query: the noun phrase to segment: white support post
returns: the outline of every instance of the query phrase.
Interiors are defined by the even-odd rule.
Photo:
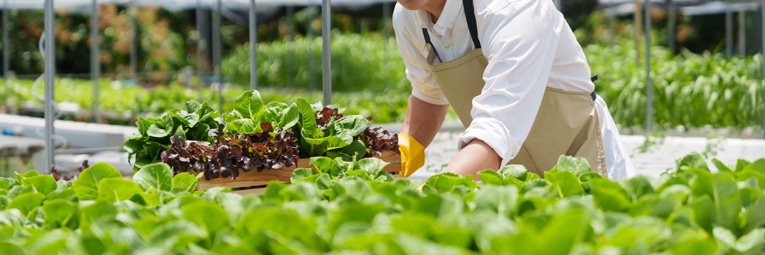
[[[646,132],[652,132],[653,112],[653,96],[651,76],[651,33],[651,22],[650,9],[651,7],[650,0],[645,0],[644,9],[645,7],[645,13],[644,17],[645,23],[645,44],[646,50],[645,54],[646,62],[646,103],[647,101],[646,110]]]
[[[285,61],[286,63],[285,68],[286,82],[287,87],[293,86],[295,73],[294,75],[294,59],[295,57],[293,53],[294,41],[293,42],[294,34],[294,25],[293,21],[294,13],[294,6],[290,5],[286,7],[287,12],[286,15],[287,25],[286,44],[287,52]]]
[[[316,73],[314,72],[315,60],[315,55],[313,51],[313,47],[310,47],[309,56],[308,55],[309,61],[309,90],[313,92],[316,88]],[[309,44],[313,45],[314,39],[314,34],[315,30],[311,24],[315,18],[316,12],[315,6],[310,6],[311,9],[309,17],[309,21],[307,29],[307,38],[309,38]]]
[[[220,13],[221,7],[221,0],[217,0],[215,4],[214,10],[212,14],[212,46],[213,69],[213,73],[215,77],[215,81],[218,82],[219,110],[220,114],[224,112],[223,105],[224,105],[223,90],[223,82],[221,70],[221,58],[222,50],[221,43],[221,35],[220,31],[221,23]]]
[[[760,0],[761,12],[761,29],[760,27],[761,33],[761,57],[765,55],[765,0]],[[763,83],[763,79],[765,79],[765,72],[765,58],[762,62],[761,79],[761,84],[762,104],[765,104],[765,83]],[[763,120],[762,127],[764,131],[763,136],[765,140],[765,109],[763,109]]]
[[[204,32],[206,26],[206,21],[203,9],[201,5],[201,0],[197,0],[196,13],[196,29],[198,34],[197,49],[197,88],[198,100],[201,101],[203,100],[202,96],[203,80],[205,73],[203,66],[205,62],[206,57],[206,32]]]
[[[3,26],[2,33],[2,55],[3,77],[4,89],[2,101],[3,103],[2,108],[7,107],[6,102],[8,102],[7,97],[10,92],[9,78],[8,73],[10,69],[9,64],[10,66],[9,58],[10,46],[8,38],[10,26],[8,16],[10,13],[9,9],[8,0],[4,0],[4,6],[2,14],[2,22]]]
[[[250,28],[249,34],[250,36],[250,89],[257,90],[257,55],[256,51],[257,39],[257,18],[256,5],[255,0],[250,0],[249,24]]]
[[[744,9],[740,9],[738,13],[738,51],[739,55],[742,59],[746,57],[746,28],[745,24],[746,22],[745,15],[746,11]]]
[[[46,169],[40,169],[44,172],[49,173],[51,167],[55,164],[54,155],[54,150],[55,144],[53,140],[54,131],[55,107],[55,86],[54,82],[55,66],[55,43],[54,30],[55,24],[54,4],[53,0],[45,0],[44,29],[44,61],[45,99],[45,108],[44,112],[45,118],[45,143]]]
[[[669,14],[668,21],[668,46],[669,48],[672,52],[674,55],[675,45],[676,31],[675,33],[676,25],[676,15],[675,17],[676,10],[676,6],[673,0],[667,0],[668,2],[668,16]]]
[[[137,25],[135,17],[136,7],[134,1],[130,6],[128,11],[130,20],[130,32],[131,30],[130,37],[131,35],[130,44],[130,79],[135,82],[137,81],[137,39]]]
[[[100,49],[98,19],[98,5],[97,0],[92,0],[91,11],[91,25],[90,30],[92,43],[90,48],[91,58],[91,78],[93,85],[93,90],[91,108],[91,121],[98,123],[101,119],[99,108],[100,98],[100,70],[99,53]]]
[[[381,20],[383,23],[383,31],[384,51],[385,53],[383,63],[385,72],[389,72],[390,65],[389,64],[387,52],[388,52],[388,43],[390,31],[389,31],[387,23],[392,19],[391,15],[391,9],[389,3],[383,3],[383,16]],[[386,87],[392,87],[391,81],[391,77],[386,75]]]
[[[733,54],[733,12],[732,7],[729,3],[725,3],[725,42],[726,56],[730,58]]]
[[[331,11],[331,0],[322,0],[322,47],[323,71],[323,104],[326,106],[332,103],[331,93],[332,89],[331,78],[331,17],[330,19]]]

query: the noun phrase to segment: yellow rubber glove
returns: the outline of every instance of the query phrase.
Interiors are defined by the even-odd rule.
[[[399,149],[401,153],[401,170],[400,174],[404,177],[408,177],[421,167],[424,165],[425,154],[424,151],[424,147],[415,139],[407,134],[403,133],[398,133],[398,141]]]

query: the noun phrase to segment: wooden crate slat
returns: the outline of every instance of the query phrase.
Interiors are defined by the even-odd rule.
[[[272,181],[279,181],[289,183],[293,170],[297,168],[306,168],[311,167],[309,158],[300,158],[296,166],[265,170],[261,172],[254,171],[248,172],[240,172],[240,174],[236,179],[226,178],[215,178],[210,180],[200,179],[196,190],[206,190],[215,187],[223,186],[235,189],[235,193],[247,192],[241,190],[251,189],[251,187],[264,186]],[[392,174],[397,175],[401,168],[400,155],[397,151],[383,151],[382,155],[377,157],[389,163],[383,170]]]
[[[213,187],[222,186],[233,188],[251,187],[265,185],[269,182],[276,180],[276,181],[289,182],[294,169],[308,166],[309,159],[298,159],[298,166],[285,167],[277,169],[272,169],[264,170],[261,172],[254,171],[248,172],[240,172],[240,175],[236,179],[226,178],[215,178],[210,180],[200,179],[197,190],[206,190]]]
[[[264,193],[266,188],[264,187],[255,187],[253,188],[236,190],[232,191],[232,193],[242,195],[242,196],[249,195],[255,195],[262,194]]]

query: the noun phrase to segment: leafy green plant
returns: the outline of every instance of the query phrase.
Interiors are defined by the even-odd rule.
[[[296,169],[291,183],[270,182],[263,194],[240,196],[223,187],[213,188],[204,192],[194,191],[197,178],[185,173],[173,176],[173,170],[164,163],[145,165],[129,180],[123,179],[111,165],[101,163],[93,165],[74,181],[55,181],[53,177],[33,171],[0,180],[0,250],[5,253],[88,254],[104,253],[125,254],[158,252],[163,254],[222,253],[272,254],[277,253],[324,254],[338,253],[452,254],[589,254],[610,253],[761,254],[765,241],[765,158],[752,162],[740,160],[734,165],[727,165],[715,159],[710,160],[720,171],[712,173],[704,155],[696,153],[679,160],[676,172],[657,178],[639,176],[617,182],[600,177],[581,158],[561,157],[557,165],[542,178],[517,165],[507,166],[498,171],[482,171],[480,181],[447,173],[434,175],[421,186],[417,181],[395,178],[381,170],[385,162],[373,158],[350,161],[318,157],[312,159],[314,168]]]
[[[695,54],[686,50],[677,55],[662,46],[651,45],[651,81],[653,97],[652,108],[653,125],[658,129],[670,130],[681,128],[685,130],[701,128],[728,128],[734,130],[742,130],[748,128],[762,128],[763,118],[762,88],[760,84],[761,54],[745,58],[735,57],[727,57],[720,53]],[[596,90],[608,104],[615,121],[625,128],[640,128],[645,126],[647,105],[645,65],[634,62],[636,58],[634,41],[625,38],[614,45],[606,45],[591,44],[584,48],[591,68],[601,78],[596,83]]]
[[[362,157],[368,155],[367,146],[363,140],[359,139],[359,135],[371,126],[371,122],[361,115],[350,115],[344,116],[339,113],[339,109],[326,107],[319,104],[311,104],[303,98],[297,98],[295,102],[289,105],[281,102],[271,102],[264,104],[257,90],[248,90],[234,100],[234,110],[224,115],[227,131],[236,134],[246,134],[263,131],[259,128],[261,123],[272,123],[275,130],[289,130],[296,134],[301,157],[305,158],[324,155],[341,156],[348,158],[355,156]]]
[[[379,133],[367,132],[371,125],[371,121],[361,115],[342,115],[339,109],[323,106],[319,103],[311,104],[305,99],[299,98],[289,105],[282,102],[270,102],[265,105],[258,90],[248,90],[234,100],[234,108],[231,112],[224,114],[226,131],[235,134],[249,134],[261,131],[261,123],[272,123],[274,130],[292,131],[297,137],[297,144],[302,158],[317,156],[343,157],[348,160],[354,157],[361,158],[370,154],[369,149],[380,149],[360,137],[364,135],[373,140],[379,140],[384,138]]]
[[[169,111],[161,117],[140,118],[136,123],[138,127],[138,133],[134,134],[124,143],[123,148],[128,152],[129,160],[135,158],[134,166],[134,170],[137,170],[143,166],[149,164],[159,162],[161,152],[170,148],[171,140],[171,136],[179,136],[184,139],[211,142],[218,137],[210,135],[210,131],[218,128],[219,124],[216,119],[220,114],[211,108],[206,102],[200,103],[193,101],[187,101],[185,109],[174,109]]]
[[[222,133],[216,141],[210,143],[186,140],[179,136],[172,136],[170,149],[160,152],[161,161],[170,165],[173,169],[175,174],[185,173],[198,174],[203,174],[207,180],[220,177],[234,179],[240,175],[240,171],[249,172],[253,170],[260,171],[296,166],[298,159],[298,148],[295,144],[297,139],[291,130],[286,131],[282,130],[275,131],[270,122],[260,122],[260,131],[249,134],[242,134]]]
[[[126,141],[123,147],[129,152],[129,160],[135,157],[134,170],[145,165],[158,162],[170,164],[176,172],[203,173],[207,179],[226,177],[236,178],[241,171],[273,169],[295,165],[298,157],[307,158],[317,156],[341,157],[347,160],[380,155],[381,151],[397,149],[397,137],[380,128],[371,128],[371,121],[360,115],[342,115],[338,109],[309,103],[304,99],[298,98],[295,103],[271,102],[265,105],[258,90],[248,90],[235,98],[232,112],[224,113],[220,124],[215,118],[220,114],[205,104],[189,101],[186,110],[173,109],[161,117],[138,120],[139,132]]]
[[[265,105],[258,90],[248,90],[235,98],[233,111],[224,114],[225,126],[225,131],[240,134],[250,134],[263,131],[260,124],[265,122],[271,124],[275,130],[290,130],[298,123],[299,115],[298,107],[294,104],[288,106],[285,102],[272,101]]]
[[[371,126],[371,122],[362,116],[358,115],[352,115],[344,116],[339,113],[337,109],[332,109],[316,105],[313,106],[303,99],[297,99],[296,104],[300,113],[299,128],[299,146],[301,153],[301,157],[323,156],[324,155],[335,157],[343,157],[347,159],[364,157],[368,154],[367,147],[362,140],[356,138]]]
[[[384,182],[394,180],[393,176],[383,169],[388,163],[381,159],[372,157],[359,159],[354,159],[351,161],[347,161],[340,157],[333,158],[322,156],[318,156],[310,158],[310,164],[313,168],[299,168],[295,169],[290,179],[291,183],[306,182],[312,182],[325,181],[331,179],[337,179],[348,178],[352,176],[358,177],[367,180],[375,180]]]

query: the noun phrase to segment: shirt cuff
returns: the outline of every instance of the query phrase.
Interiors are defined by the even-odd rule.
[[[479,118],[473,120],[469,127],[465,131],[458,141],[458,149],[461,149],[474,139],[478,139],[484,142],[496,152],[501,159],[500,167],[505,165],[517,155],[521,147],[521,143],[512,137],[508,128],[503,123],[498,120],[489,118]]]

